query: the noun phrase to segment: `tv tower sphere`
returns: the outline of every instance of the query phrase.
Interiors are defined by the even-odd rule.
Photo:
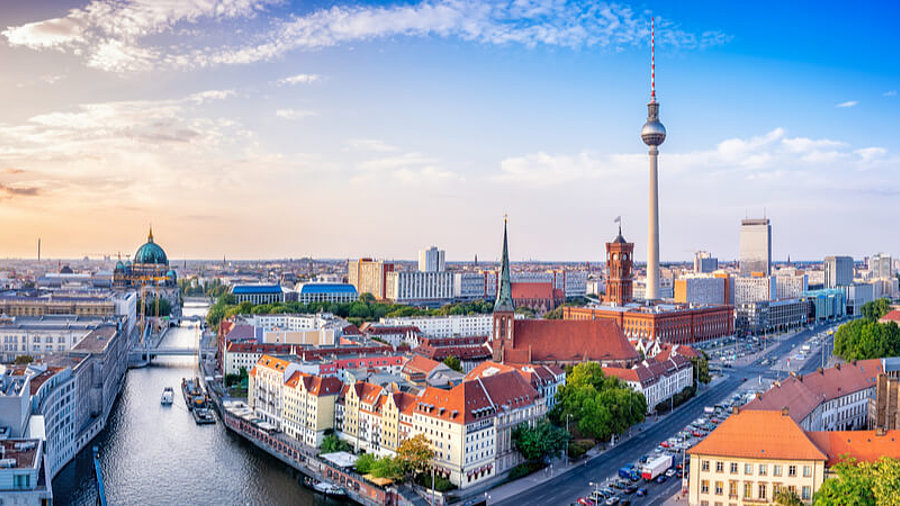
[[[648,119],[641,129],[641,137],[644,143],[649,146],[659,146],[665,141],[666,135],[666,130],[664,126],[658,119],[658,112],[659,104],[655,101],[648,104]]]

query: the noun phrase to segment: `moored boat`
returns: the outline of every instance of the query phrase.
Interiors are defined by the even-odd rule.
[[[174,390],[170,387],[165,387],[161,396],[161,404],[167,406],[173,404],[174,396]]]

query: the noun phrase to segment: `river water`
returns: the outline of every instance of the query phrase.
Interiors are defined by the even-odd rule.
[[[298,473],[226,429],[219,418],[215,425],[197,426],[186,407],[180,390],[181,378],[199,375],[195,358],[161,357],[145,368],[128,371],[121,395],[113,409],[107,427],[77,457],[58,473],[53,482],[54,502],[58,504],[94,505],[98,502],[90,452],[93,443],[101,447],[101,467],[108,503],[114,505],[158,505],[231,504],[238,505],[325,504],[331,502],[300,485]],[[189,347],[197,340],[197,331],[194,323],[188,322],[179,327],[170,329],[161,346]],[[186,302],[183,316],[205,315],[208,306]],[[166,408],[160,405],[160,394],[167,385],[175,390],[175,402]]]

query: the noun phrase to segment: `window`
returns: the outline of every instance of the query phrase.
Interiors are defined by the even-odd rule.
[[[782,472],[782,466],[778,464],[774,464],[776,465],[773,465],[773,475],[776,476],[781,476]]]
[[[746,499],[750,499],[752,496],[752,482],[744,482],[743,493],[743,498]]]
[[[736,474],[738,471],[738,463],[734,462],[730,464],[730,473],[732,474]]]
[[[803,468],[803,476],[806,477],[811,477],[812,475],[812,471],[811,466],[805,465]]]
[[[803,486],[802,488],[802,492],[801,499],[804,500],[809,500],[811,497],[811,487],[809,486]]]
[[[764,483],[760,483],[758,486],[758,498],[761,500],[766,500],[767,496],[767,485]]]
[[[788,476],[793,477],[797,476],[797,469],[796,465],[789,465],[788,472]]]
[[[715,494],[718,495],[722,495],[723,493],[723,482],[721,481],[716,481],[715,484]]]
[[[759,466],[759,470],[758,474],[761,476],[765,476],[767,473],[767,465],[765,464],[760,464]]]
[[[747,475],[752,475],[753,471],[753,465],[747,462],[744,466],[744,474]]]
[[[716,472],[720,473],[723,472],[724,468],[724,466],[723,462],[719,461],[720,462],[716,462]]]
[[[732,481],[729,481],[729,498],[737,498],[738,496],[738,482],[734,480],[730,480]]]
[[[709,493],[709,481],[707,480],[701,480],[701,493],[705,493],[703,494]]]

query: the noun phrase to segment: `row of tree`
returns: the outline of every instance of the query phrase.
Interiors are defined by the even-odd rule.
[[[154,297],[146,300],[138,299],[136,308],[139,315],[143,311],[144,315],[149,317],[156,316],[170,316],[172,309],[172,305],[167,299]]]
[[[218,278],[213,278],[205,282],[196,277],[182,278],[177,280],[178,285],[182,296],[206,296],[215,298],[227,293],[228,287]]]
[[[893,322],[883,324],[871,319],[865,318],[843,324],[837,331],[834,338],[834,354],[848,361],[897,356],[900,355],[900,328]]]

